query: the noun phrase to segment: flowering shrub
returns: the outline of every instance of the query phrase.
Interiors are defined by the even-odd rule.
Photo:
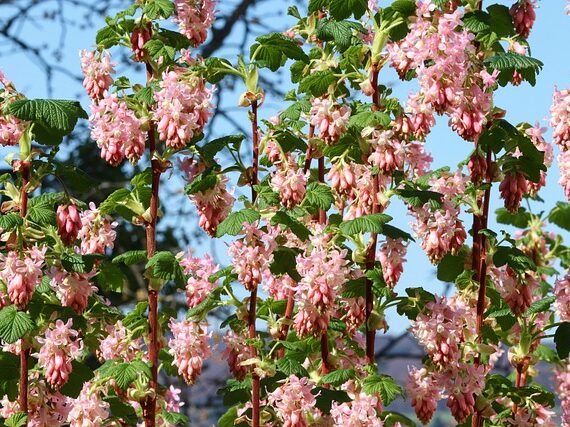
[[[543,64],[531,56],[527,40],[536,17],[533,0],[516,0],[511,7],[474,0],[396,0],[385,8],[364,0],[310,0],[306,16],[293,5],[288,12],[298,22],[284,33],[261,35],[252,46],[250,59],[201,58],[194,49],[205,41],[217,7],[211,0],[144,0],[110,18],[97,35],[95,50],[80,52],[84,84],[92,106],[90,118],[76,101],[27,99],[0,73],[0,144],[18,149],[9,160],[14,173],[3,175],[0,262],[0,375],[1,415],[8,426],[184,425],[189,422],[181,412],[180,391],[160,385],[161,376],[178,376],[191,386],[197,379],[207,358],[222,352],[234,377],[220,391],[232,405],[217,423],[221,426],[414,426],[410,417],[386,409],[405,390],[420,423],[428,424],[443,399],[459,426],[570,425],[570,250],[549,225],[570,230],[570,204],[561,201],[547,214],[520,207],[524,198],[537,199],[555,155],[540,126],[506,121],[506,111],[494,104],[494,92],[507,85],[534,84]],[[117,190],[98,206],[67,193],[42,192],[42,180],[51,174],[65,178],[53,155],[79,119],[89,119],[92,138],[109,166],[119,166],[126,160],[141,167],[128,186]],[[226,238],[230,265],[220,268],[210,257],[156,250],[156,229],[160,211],[159,188],[165,172],[176,169],[187,181],[185,191],[196,210],[200,227],[213,238]],[[420,367],[410,367],[407,384],[398,384],[376,364],[375,331],[389,329],[384,316],[392,308],[411,322],[410,331],[426,354]],[[251,123],[251,142],[242,134],[206,141],[203,130],[212,114],[215,85],[228,74],[243,80],[244,91],[237,102]],[[397,292],[409,247],[417,244],[436,268],[439,280],[456,285],[452,296],[434,295],[420,287]],[[570,202],[570,96],[568,90],[555,89],[550,119],[564,191]],[[433,170],[426,142],[438,116],[445,116],[450,128],[465,141],[465,159],[457,166]],[[113,306],[104,295],[123,290],[123,265],[144,264],[149,296],[126,313]],[[284,97],[289,104],[276,116],[262,121],[265,95],[258,75],[287,66],[295,88]],[[146,229],[146,248],[120,253],[114,250],[118,220]],[[120,45],[132,50],[132,61],[144,63],[147,76],[136,83],[116,74],[112,56]],[[415,83],[416,91],[402,102],[380,81],[381,69],[394,68],[401,79]],[[161,292],[169,283],[188,308],[184,318],[161,308]],[[223,325],[223,343],[215,346],[207,316],[221,306],[233,308]],[[515,234],[489,229],[491,194],[500,194],[505,206],[497,210],[497,222],[518,228]],[[395,226],[389,213],[392,204],[405,204],[411,219],[408,232]],[[556,391],[534,381],[538,370],[551,367]],[[504,354],[513,370],[512,378],[499,375],[494,366]],[[251,187],[251,198],[235,198],[229,182]],[[169,20],[177,24],[180,33],[167,29]],[[245,151],[252,156],[251,166],[243,161]],[[555,391],[562,408],[556,413]]]

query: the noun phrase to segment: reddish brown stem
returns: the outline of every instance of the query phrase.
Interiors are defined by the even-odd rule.
[[[21,351],[19,356],[20,360],[20,371],[19,394],[19,400],[20,412],[28,413],[28,358],[30,353],[30,349],[26,348],[26,344],[23,337],[21,340]],[[28,207],[28,199],[27,186],[29,181],[30,171],[30,164],[26,159],[21,159],[20,167],[22,182],[20,193],[20,214],[21,218],[26,218]]]
[[[321,341],[321,357],[322,361],[321,368],[321,374],[326,374],[330,372],[329,359],[328,332],[328,329],[322,332]],[[319,182],[323,183],[324,181],[325,160],[322,155],[318,160],[318,176]],[[326,224],[326,211],[323,209],[319,209],[319,223],[323,225]]]
[[[149,312],[148,316],[149,340],[148,353],[151,371],[151,378],[149,384],[149,390],[150,392],[143,405],[143,416],[146,427],[154,427],[156,424],[156,397],[158,386],[158,355],[159,351],[158,296],[158,290],[153,287],[152,282],[149,282],[148,296]],[[156,230],[158,211],[160,178],[162,171],[162,167],[159,160],[155,158],[156,147],[155,126],[151,120],[147,137],[149,145],[149,155],[151,159],[152,180],[151,187],[151,195],[149,211],[150,218],[146,225],[146,241],[147,257],[150,259],[156,253]],[[151,66],[147,63],[147,80],[150,81],[153,77],[153,71]]]
[[[373,311],[374,301],[372,286],[372,281],[366,278],[366,288],[365,296],[366,300],[365,311],[366,333],[366,355],[368,363],[372,364],[375,363],[375,344],[376,330],[370,327],[369,320]],[[372,64],[372,70],[371,83],[373,90],[372,99],[373,103],[372,108],[375,112],[379,110],[378,76],[379,72],[378,65]],[[374,269],[376,255],[377,239],[377,233],[371,233],[371,240],[369,244],[366,262],[366,269],[369,271]],[[373,180],[373,192],[372,213],[379,213],[380,208],[378,203],[379,183],[378,175],[374,175]]]
[[[257,101],[254,100],[251,105],[252,139],[252,175],[251,179],[252,191],[252,203],[256,201],[257,193],[254,187],[258,182],[259,143],[258,120],[258,108]],[[255,366],[252,366],[252,423],[253,427],[260,427],[260,378],[255,371]],[[248,336],[251,340],[256,338],[256,314],[257,288],[254,288],[251,292],[250,296],[248,318]],[[251,350],[253,357],[257,357],[257,350],[255,346],[251,346]]]

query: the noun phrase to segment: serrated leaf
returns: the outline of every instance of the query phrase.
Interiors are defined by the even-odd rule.
[[[570,232],[570,204],[565,202],[557,202],[555,207],[551,210],[548,216],[548,220],[552,223]]]
[[[282,246],[277,248],[273,253],[273,261],[270,267],[270,271],[275,275],[279,276],[284,274],[288,274],[291,278],[297,281],[302,279],[301,277],[296,269],[296,257],[297,253],[294,249]]]
[[[514,247],[498,246],[494,255],[493,256],[493,262],[495,266],[500,267],[506,264],[514,270],[520,273],[524,273],[529,270],[536,271],[536,265],[532,259],[519,249]]]
[[[485,61],[485,65],[492,70],[499,70],[500,72],[498,82],[503,86],[510,82],[515,71],[518,71],[531,85],[535,85],[536,77],[544,65],[540,60],[513,52],[500,52]]]
[[[238,148],[239,150],[239,146],[244,139],[245,139],[245,135],[241,134],[234,134],[215,139],[206,143],[202,146],[198,148],[200,155],[204,158],[208,160],[213,161],[216,154],[224,148],[231,145]]]
[[[203,193],[208,190],[214,187],[218,182],[218,176],[212,169],[208,169],[199,175],[194,178],[185,188],[185,194],[192,195],[198,193]]]
[[[330,13],[336,20],[341,21],[350,17],[353,15],[358,20],[366,12],[367,8],[367,0],[330,0],[329,9]]]
[[[522,317],[527,318],[532,315],[544,312],[549,310],[552,303],[556,300],[556,296],[550,296],[537,301],[533,302]]]
[[[134,364],[126,362],[128,363],[119,363],[111,370],[110,375],[121,389],[125,390],[135,381],[138,376],[139,372]]]
[[[23,224],[23,221],[19,214],[15,213],[8,213],[0,216],[0,228],[3,232],[10,231],[19,226]]]
[[[168,0],[150,0],[150,2],[147,2],[144,7],[144,12],[148,19],[152,20],[161,19],[161,18],[165,19],[169,17],[174,11],[174,5],[172,1]]]
[[[464,271],[464,267],[465,257],[461,255],[457,255],[447,254],[437,266],[437,278],[442,281],[447,282],[453,283],[458,276]]]
[[[5,420],[4,425],[7,427],[22,427],[27,425],[27,414],[24,412],[17,412],[9,417],[9,418]]]
[[[188,425],[189,420],[187,416],[183,414],[176,412],[172,412],[164,411],[166,412],[161,412],[162,417],[165,421],[171,425]]]
[[[279,370],[288,376],[293,375],[300,377],[304,377],[308,376],[308,371],[304,368],[300,362],[291,358],[282,358],[277,361],[276,365]]]
[[[383,229],[383,224],[384,224],[392,220],[391,216],[384,214],[378,213],[376,214],[370,214],[359,217],[352,220],[343,221],[339,227],[341,232],[346,235],[354,235],[358,233],[381,233]]]
[[[174,47],[166,45],[163,41],[155,39],[150,39],[144,46],[144,47],[153,59],[158,60],[161,56],[168,60],[172,61],[174,58],[176,53],[176,49]]]
[[[250,224],[256,221],[260,218],[260,213],[252,209],[247,208],[239,211],[233,212],[223,221],[218,225],[216,233],[216,237],[221,237],[227,234],[234,236],[239,234],[243,229],[243,224],[248,223]]]
[[[526,228],[531,220],[531,215],[525,209],[521,207],[516,213],[512,213],[504,208],[500,208],[496,210],[497,222],[504,224],[513,225],[519,228]]]
[[[116,264],[106,262],[101,264],[98,268],[98,272],[95,278],[101,289],[105,292],[112,292],[121,293],[124,287],[127,280],[125,276],[121,270]]]
[[[383,405],[387,406],[396,399],[397,396],[403,396],[403,390],[390,376],[377,374],[375,375],[371,375],[364,379],[363,384],[363,391],[368,394],[371,395],[379,394],[381,398]]]
[[[114,258],[112,262],[116,264],[120,263],[124,263],[126,265],[130,265],[145,261],[147,261],[147,254],[146,250],[131,250],[119,255]]]
[[[336,387],[337,387],[352,379],[356,377],[356,373],[354,369],[338,369],[325,375],[321,378],[321,382],[325,384],[331,384]]]
[[[30,317],[27,313],[17,310],[14,305],[3,308],[0,312],[0,338],[7,343],[12,344],[34,328],[34,324]]]
[[[159,251],[148,260],[145,266],[146,271],[151,271],[152,277],[164,280],[172,280],[176,282],[177,286],[184,287],[185,285],[185,279],[183,270],[177,258],[171,252],[165,251]]]
[[[351,400],[347,393],[343,391],[339,390],[332,390],[325,388],[320,387],[316,387],[310,392],[316,396],[316,407],[325,413],[330,413],[333,401],[334,402],[342,403],[351,401]]]
[[[321,96],[326,93],[330,85],[338,81],[331,70],[325,70],[323,71],[317,71],[309,75],[301,80],[298,90],[302,93],[309,93],[314,96],[317,97]]]
[[[334,198],[331,189],[326,185],[313,182],[308,185],[303,203],[304,206],[311,206],[315,207],[319,209],[328,210],[334,201]]]
[[[284,225],[294,233],[298,237],[303,241],[307,240],[310,236],[310,232],[308,228],[303,224],[299,221],[283,211],[277,211],[271,219],[271,224],[274,225],[280,224]]]
[[[384,224],[382,228],[382,230],[381,234],[382,234],[389,238],[394,239],[401,239],[409,241],[415,241],[412,236],[408,233],[396,227],[389,224]]]
[[[309,62],[309,58],[295,40],[281,33],[275,32],[257,37],[256,40],[261,46],[269,49],[273,49],[281,53],[290,59],[299,60],[307,63]]]
[[[557,353],[560,359],[565,359],[569,356],[570,350],[570,322],[563,322],[557,329],[555,333],[554,340],[556,347]]]

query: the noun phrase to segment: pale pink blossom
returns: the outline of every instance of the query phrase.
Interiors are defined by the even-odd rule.
[[[421,98],[419,93],[408,97],[405,111],[408,117],[412,134],[417,139],[423,141],[432,128],[435,124],[435,119],[433,115],[433,108]]]
[[[272,177],[270,183],[271,188],[278,193],[282,204],[289,209],[301,203],[305,195],[308,173],[304,173],[302,169],[297,168],[295,164],[289,164],[289,166],[284,168],[279,168]]]
[[[109,94],[105,92],[102,99],[97,103],[92,103],[91,108],[92,114],[90,117],[92,139],[96,141],[97,145],[101,150],[101,157],[111,165],[117,166],[126,158],[132,163],[136,163],[143,153],[145,148],[146,137],[141,128],[142,122],[128,106],[124,100],[118,98],[116,94]]]
[[[66,205],[58,205],[56,216],[56,221],[58,229],[58,233],[62,240],[67,245],[72,244],[77,238],[78,232],[82,225],[79,212],[76,205],[73,203]]]
[[[172,20],[179,26],[180,32],[193,42],[194,47],[201,45],[207,39],[207,32],[214,22],[215,16],[215,1],[211,0],[175,0],[176,13]]]
[[[208,334],[205,326],[188,320],[177,321],[172,318],[169,323],[169,327],[174,337],[168,341],[169,353],[174,356],[174,364],[178,369],[178,373],[183,377],[187,384],[193,384],[201,373],[204,360],[208,358],[211,354],[211,349],[209,343],[210,334]]]
[[[19,254],[12,250],[5,255],[0,252],[0,279],[7,285],[7,289],[9,300],[19,308],[24,308],[28,303],[32,297],[34,290],[40,283],[43,275],[42,270],[47,247],[42,247],[34,246]]]
[[[312,100],[312,106],[310,112],[310,124],[319,130],[318,136],[328,144],[334,144],[346,130],[347,128],[351,110],[347,105],[340,105],[328,98],[316,98]]]
[[[474,412],[475,408],[475,396],[480,395],[485,386],[485,369],[483,365],[478,366],[461,362],[455,367],[449,373],[442,375],[448,397],[447,405],[458,424],[464,422],[466,418]]]
[[[233,376],[238,380],[242,381],[250,370],[249,367],[242,363],[255,357],[255,350],[246,344],[246,338],[243,334],[234,332],[233,330],[229,330],[228,333],[223,336],[223,341],[225,345],[224,352],[224,358],[227,360],[229,369]]]
[[[418,369],[414,367],[409,370],[407,386],[406,387],[408,395],[411,399],[411,403],[419,420],[424,424],[428,424],[437,408],[437,403],[442,397],[442,388],[439,384],[434,374],[430,372],[425,368]]]
[[[565,195],[570,203],[570,150],[566,151],[562,151],[558,156],[557,159],[560,172],[560,178],[558,182],[562,187]]]
[[[70,427],[98,427],[104,425],[104,421],[110,416],[110,404],[101,399],[98,391],[90,382],[86,382],[77,398],[71,401],[71,410],[69,413],[68,420]]]
[[[78,233],[78,237],[81,241],[80,250],[82,254],[104,254],[106,249],[112,249],[114,245],[114,241],[116,237],[116,233],[115,229],[119,223],[111,222],[110,218],[101,214],[99,210],[92,201],[90,202],[89,209],[83,211],[80,215],[82,226]]]
[[[362,136],[366,138],[370,145],[371,151],[367,161],[373,166],[377,166],[383,174],[389,174],[395,170],[400,170],[403,166],[405,152],[402,143],[394,135],[394,131],[382,131],[372,128],[365,128],[362,132]]]
[[[403,265],[406,260],[405,257],[407,249],[406,245],[401,238],[395,239],[388,238],[384,244],[380,248],[378,255],[379,260],[381,264],[384,279],[387,285],[392,288],[396,285],[403,271]]]
[[[205,81],[195,74],[185,73],[185,69],[181,68],[174,71],[170,71],[163,73],[159,91],[153,95],[157,103],[154,113],[154,118],[157,123],[157,129],[160,139],[165,142],[168,147],[178,150],[183,149],[195,135],[200,134],[211,113],[210,109],[213,91],[205,86]]]
[[[62,320],[58,319],[55,324],[51,324],[45,332],[43,337],[36,338],[41,345],[40,351],[33,355],[38,358],[38,365],[44,369],[46,381],[53,387],[57,389],[64,385],[68,380],[72,370],[72,366],[71,362],[79,357],[83,351],[83,341],[79,336],[79,332],[72,328],[72,320],[69,318],[65,324]]]
[[[97,101],[103,98],[105,92],[111,85],[113,81],[111,75],[115,72],[114,68],[115,64],[111,62],[111,57],[107,52],[103,52],[80,50],[81,70],[84,76],[83,85],[91,99]]]
[[[340,160],[333,163],[327,177],[331,183],[331,187],[339,194],[344,194],[350,197],[356,184],[355,168],[352,162],[347,162],[343,160]]]
[[[88,303],[88,298],[98,289],[89,281],[95,274],[94,272],[86,273],[68,272],[56,269],[52,269],[49,273],[51,279],[50,284],[56,295],[61,302],[62,306],[66,307],[70,307],[80,314],[84,311]]]
[[[210,255],[206,254],[201,258],[195,258],[189,253],[181,259],[180,264],[183,268],[185,273],[188,277],[186,287],[186,295],[188,307],[193,308],[203,301],[217,285],[217,280],[212,282],[208,279],[211,275],[218,271],[218,266],[213,261]]]
[[[363,297],[356,297],[354,298],[342,298],[339,303],[339,312],[337,314],[346,325],[347,332],[353,335],[364,322],[366,318],[366,299]]]
[[[409,172],[413,178],[418,178],[426,174],[430,169],[433,159],[430,153],[426,151],[423,143],[415,142],[411,142],[405,146],[405,164],[409,166]]]
[[[168,389],[166,390],[164,398],[165,400],[165,410],[169,412],[180,412],[181,407],[186,403],[182,401],[180,395],[182,391],[181,389],[174,386],[170,385]]]
[[[554,377],[555,387],[559,400],[560,398],[562,412],[561,427],[570,427],[570,359],[568,359],[562,361],[560,365],[556,366],[554,372],[555,376]]]
[[[565,89],[563,90],[556,90],[554,91],[552,104],[550,108],[550,126],[553,130],[553,142],[555,143],[564,150],[570,150],[570,89]]]
[[[268,394],[267,401],[275,410],[278,417],[282,422],[283,427],[305,427],[309,426],[308,415],[313,417],[321,413],[316,407],[316,396],[311,392],[314,386],[307,378],[299,378],[294,375],[290,375],[276,390]]]
[[[565,276],[558,279],[555,284],[554,290],[554,294],[556,298],[554,305],[556,312],[560,318],[561,321],[570,321],[570,270],[568,270]]]
[[[133,338],[130,332],[126,329],[121,320],[119,320],[113,325],[108,325],[106,328],[107,335],[99,341],[99,348],[97,352],[97,357],[102,361],[114,360],[115,359],[128,362],[134,360],[141,350],[143,345],[142,338]]]
[[[12,116],[6,116],[0,115],[0,145],[5,146],[13,146],[19,143],[19,141],[26,129],[25,123],[18,119]]]
[[[546,141],[542,135],[546,132],[546,128],[541,128],[538,123],[535,126],[528,128],[525,132],[531,139],[536,148],[544,153],[544,164],[548,169],[552,164],[554,155],[553,154],[553,149],[552,144]],[[535,183],[527,180],[528,191],[531,196],[536,195],[541,188],[546,184],[546,171],[541,170],[539,182]]]
[[[342,427],[381,427],[384,425],[382,421],[378,416],[378,412],[381,408],[380,402],[377,396],[369,395],[361,392],[355,394],[353,399],[349,402],[345,402],[341,404],[337,402],[333,402],[330,413],[335,426]]]
[[[517,275],[509,266],[503,266],[499,268],[494,267],[490,269],[490,274],[497,289],[501,295],[505,300],[515,315],[521,315],[529,308],[533,301],[533,295],[540,285],[539,281],[529,273],[522,275]]]

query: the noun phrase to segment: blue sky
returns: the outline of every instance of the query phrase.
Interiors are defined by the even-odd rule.
[[[538,77],[536,86],[532,87],[526,83],[519,87],[500,88],[495,99],[496,105],[507,110],[507,119],[515,124],[521,121],[538,122],[543,126],[547,125],[548,112],[554,87],[564,88],[570,86],[570,58],[568,47],[570,36],[570,17],[564,14],[565,0],[543,0],[538,2],[537,20],[529,38],[533,56],[544,62],[544,68]],[[438,123],[427,140],[427,148],[434,157],[434,168],[448,165],[453,168],[472,150],[472,144],[464,141],[448,129],[446,118],[438,118]],[[1,57],[0,67],[28,97],[46,97],[46,89],[43,72],[22,53]],[[410,244],[404,273],[396,289],[401,294],[406,287],[421,286],[433,292],[441,292],[443,285],[435,277],[435,270],[417,244]],[[59,64],[71,70],[79,70],[78,50],[94,45],[96,28],[103,25],[102,19],[94,18],[95,28],[86,29],[70,28],[67,37],[65,53]],[[284,17],[289,2],[271,2],[264,3],[256,9],[258,15],[263,17],[263,23],[277,30],[284,30],[291,22],[288,17]],[[549,172],[546,188],[541,194],[546,203],[533,203],[533,211],[538,212],[551,209],[557,200],[564,200],[562,189],[557,183],[559,176],[556,162]],[[46,22],[39,19],[37,24],[21,30],[33,36],[36,42],[43,40],[48,45],[55,45],[60,35],[58,23]],[[58,74],[54,83],[54,98],[75,98],[83,92],[80,84]],[[383,69],[380,76],[381,83],[393,86],[396,94],[404,99],[414,89],[413,85],[400,83],[392,69]],[[395,203],[386,212],[395,218],[394,225],[408,230],[409,218],[403,205]],[[387,313],[392,332],[401,331],[408,323],[394,313]],[[270,100],[261,110],[262,118],[269,118],[278,111],[279,104]],[[236,107],[238,94],[243,90],[238,86],[234,95],[226,97],[223,104]],[[495,185],[491,207],[491,212],[502,205]],[[220,264],[226,264],[228,259],[222,255],[224,242],[218,242],[216,246]],[[231,36],[232,40],[240,40],[244,29],[237,27]],[[211,250],[210,243],[196,249],[196,253],[200,254]],[[239,121],[247,121],[246,111],[236,112]],[[233,50],[217,51],[218,56],[232,54]],[[224,11],[224,0],[219,0],[218,10]],[[222,134],[227,130],[221,125],[216,132]],[[85,96],[80,99],[87,110],[88,105]],[[465,217],[467,230],[470,226],[470,219]],[[379,0],[380,6],[387,5],[387,1]],[[46,1],[46,8],[50,7],[53,1]],[[74,16],[75,10],[69,10],[70,17]],[[557,232],[564,233],[559,229],[553,229]],[[271,73],[266,69],[261,73]],[[513,2],[500,2],[509,5]],[[547,139],[552,133],[548,130]],[[492,220],[491,227],[496,225]]]

